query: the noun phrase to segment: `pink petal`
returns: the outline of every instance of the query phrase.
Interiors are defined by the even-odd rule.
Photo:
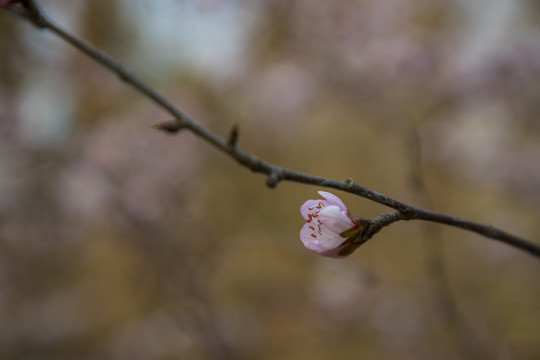
[[[322,228],[320,233],[311,229],[312,224],[306,223],[302,228],[300,232],[300,238],[305,247],[311,250],[320,251],[325,251],[336,247],[342,244],[346,239],[342,237],[338,234],[331,232],[326,229]]]
[[[347,208],[341,199],[335,195],[331,193],[323,191],[318,191],[319,194],[328,201],[329,204],[338,206],[341,210],[346,211],[347,211]]]
[[[325,206],[319,213],[319,217],[318,218],[323,225],[329,230],[337,234],[340,234],[345,231],[355,226],[354,222],[348,217],[346,212],[342,211],[338,206],[334,205]]]
[[[309,214],[313,214],[314,212],[315,211],[309,209],[310,207],[314,207],[318,205],[320,203],[327,204],[327,201],[323,200],[308,200],[301,206],[300,210],[301,214],[305,220],[309,220]],[[318,208],[317,211],[319,210]]]
[[[300,238],[302,242],[305,247],[311,250],[318,251],[323,251],[326,250],[322,248],[318,243],[317,239],[310,236],[314,233],[312,229],[309,228],[310,224],[306,223],[302,228],[300,232]]]
[[[341,245],[346,239],[342,237],[337,234],[333,235],[324,237],[320,237],[318,240],[318,244],[320,248],[326,251],[326,250],[330,250],[335,248]]]

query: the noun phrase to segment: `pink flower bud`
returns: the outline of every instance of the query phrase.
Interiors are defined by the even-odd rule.
[[[356,236],[358,236],[358,232],[349,230],[358,228],[360,226],[354,219],[341,199],[329,192],[319,191],[318,193],[325,199],[312,200],[308,200],[301,206],[300,211],[306,222],[300,232],[300,238],[305,247],[327,257],[340,258],[349,255],[356,247],[353,241]],[[346,232],[352,236],[347,237],[341,236]],[[346,248],[352,250],[342,252]]]

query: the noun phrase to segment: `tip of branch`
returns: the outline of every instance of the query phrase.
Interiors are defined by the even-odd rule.
[[[178,121],[174,120],[166,122],[165,122],[152,125],[151,127],[154,129],[162,131],[167,133],[174,134],[185,128],[185,125]]]
[[[236,147],[239,139],[239,127],[237,123],[235,123],[231,128],[229,134],[229,136],[227,141],[227,145],[230,147]]]

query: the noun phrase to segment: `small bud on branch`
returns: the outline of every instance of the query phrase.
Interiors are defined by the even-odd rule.
[[[173,120],[171,121],[165,122],[152,125],[152,128],[168,133],[173,134],[178,133],[178,132],[186,127],[185,125],[178,121]]]
[[[348,179],[344,180],[345,185],[349,187],[350,188],[352,188],[353,187],[355,183],[353,179],[351,178],[346,178]]]
[[[229,134],[228,141],[227,139],[227,144],[228,146],[233,148],[236,147],[239,139],[239,127],[237,123],[235,123],[231,128]]]
[[[266,183],[269,188],[275,188],[282,178],[279,172],[280,171],[274,171],[272,172],[271,172],[267,179]]]

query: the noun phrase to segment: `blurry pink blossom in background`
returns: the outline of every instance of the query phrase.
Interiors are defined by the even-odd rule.
[[[301,206],[300,211],[306,222],[300,232],[300,238],[305,247],[311,250],[317,251],[320,255],[328,257],[340,258],[349,255],[352,251],[341,251],[348,247],[352,250],[356,248],[354,241],[359,232],[350,230],[358,229],[359,225],[354,219],[341,199],[331,193],[323,191],[319,191],[318,193],[325,199],[308,200]],[[353,236],[343,236],[345,232]]]

